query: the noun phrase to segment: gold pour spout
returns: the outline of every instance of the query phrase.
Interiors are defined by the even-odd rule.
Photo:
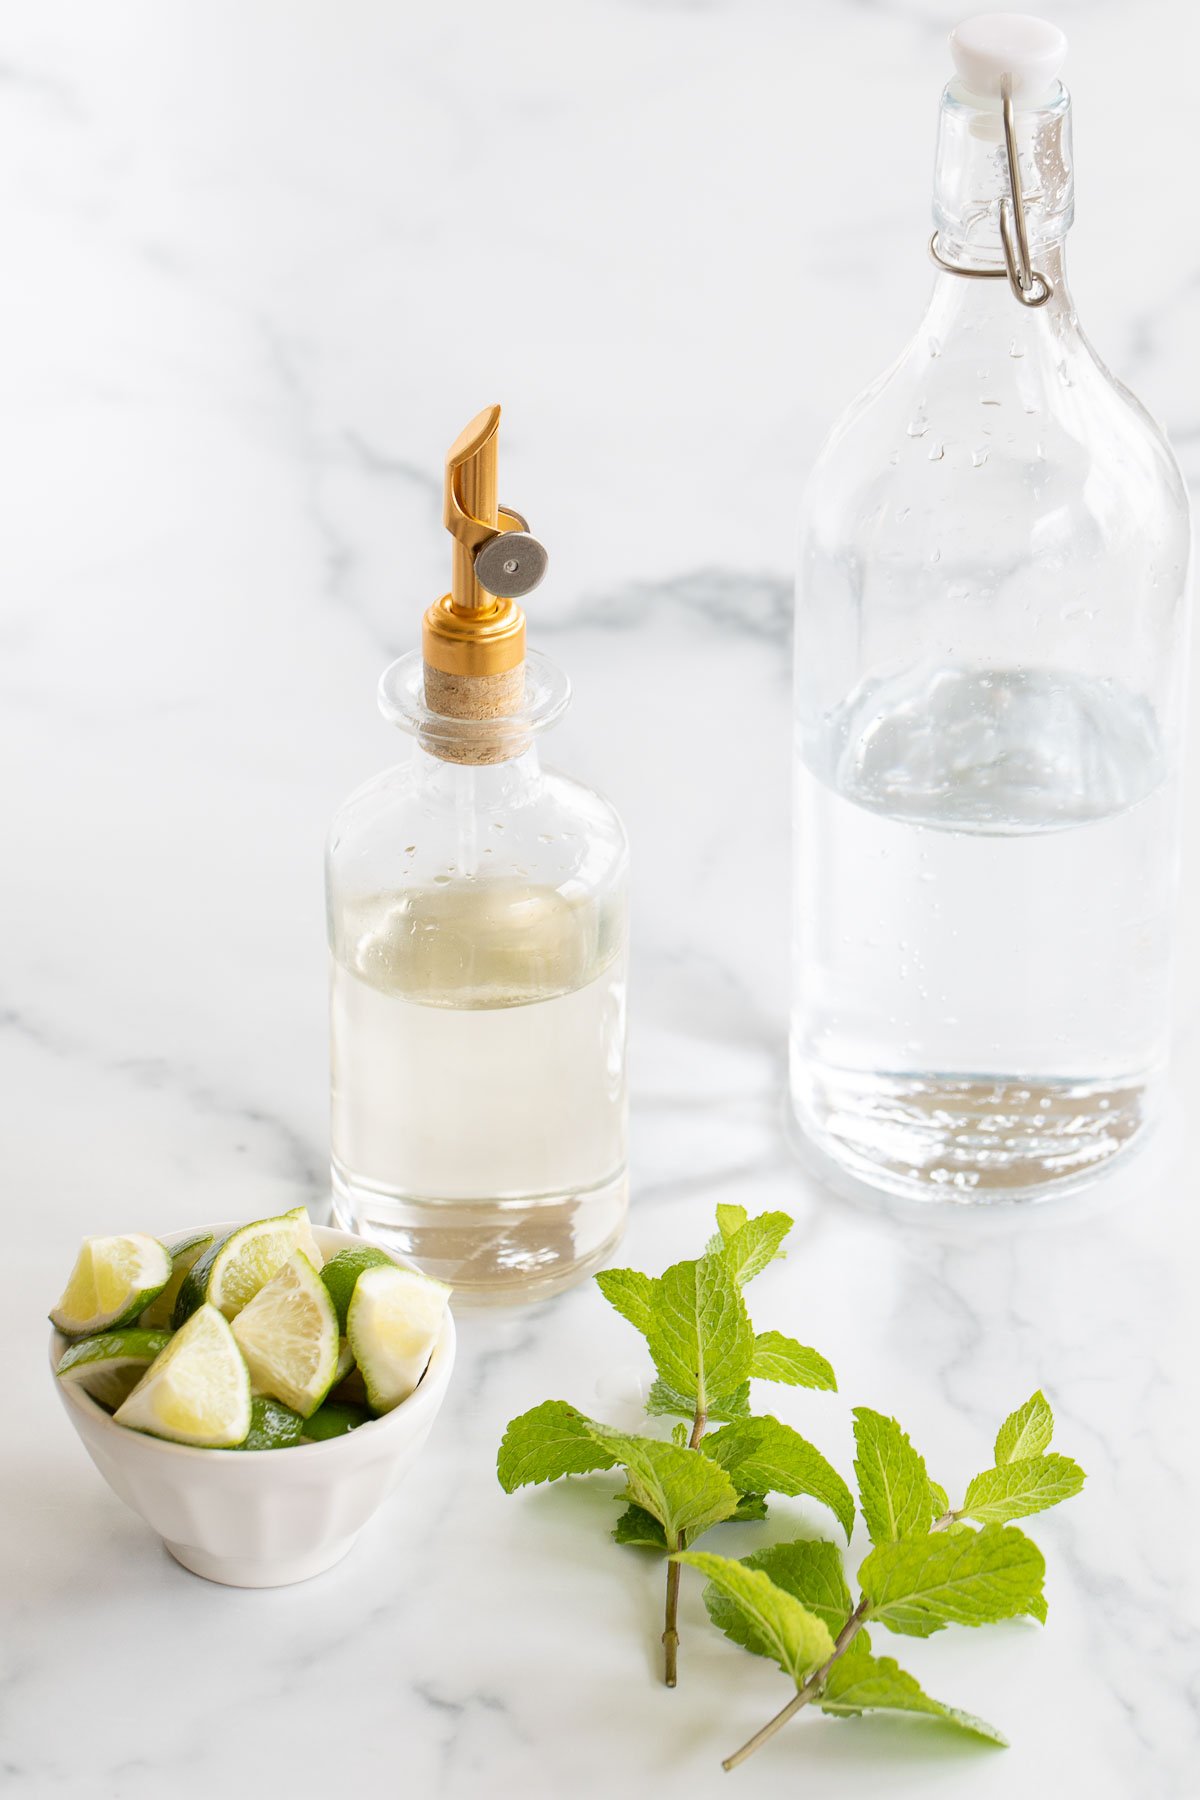
[[[525,621],[522,609],[513,603],[537,585],[545,571],[547,555],[521,515],[497,503],[498,434],[501,411],[496,405],[484,409],[464,428],[446,455],[443,520],[453,539],[451,591],[427,610],[422,641],[426,666],[450,675],[479,677],[516,669],[524,661]]]
[[[453,537],[451,599],[455,610],[461,612],[490,607],[494,600],[482,590],[475,568],[475,552],[496,535],[500,523],[497,496],[499,405],[482,410],[462,431],[446,455],[444,493],[444,524]]]

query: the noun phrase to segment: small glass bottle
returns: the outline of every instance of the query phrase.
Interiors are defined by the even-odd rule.
[[[928,313],[902,358],[853,405],[829,437],[806,491],[797,596],[796,983],[791,1049],[791,1101],[800,1128],[828,1166],[896,1195],[976,1201],[1035,1198],[1084,1184],[1145,1137],[1167,1053],[1187,641],[1188,501],[1163,432],[1102,364],[1080,330],[1064,269],[1064,238],[1074,215],[1069,96],[1057,80],[1066,42],[1056,28],[1020,15],[990,15],[961,25],[950,39],[958,71],[942,100],[935,174],[935,285]]]
[[[335,1213],[341,1225],[398,1248],[469,1301],[521,1301],[554,1293],[604,1261],[622,1231],[627,1207],[626,1134],[627,844],[619,816],[598,793],[541,766],[535,739],[569,704],[569,683],[551,663],[525,649],[524,615],[513,599],[539,580],[545,556],[520,517],[496,506],[496,407],[468,425],[447,458],[446,521],[454,537],[454,589],[426,613],[422,650],[400,659],[381,678],[383,715],[416,738],[411,760],[368,781],[338,811],[327,846],[327,892],[332,974],[332,1171]]]

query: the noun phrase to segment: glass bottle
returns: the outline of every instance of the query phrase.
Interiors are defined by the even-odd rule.
[[[915,1199],[1033,1199],[1082,1185],[1142,1141],[1154,1116],[1167,1049],[1187,644],[1188,501],[1179,470],[1160,428],[1105,368],[1080,330],[1063,263],[1073,201],[1069,95],[1057,80],[1066,42],[1054,27],[1016,15],[993,15],[962,25],[950,40],[959,74],[942,97],[934,186],[936,278],[928,312],[901,359],[854,403],[829,437],[807,487],[802,524],[796,627],[796,976],[791,1044],[791,1098],[795,1118],[826,1172]],[[1017,155],[1017,183],[1010,178],[1005,112]],[[1018,227],[1023,205],[1029,246],[1023,261]]]
[[[447,521],[455,535],[455,589],[426,614],[423,651],[401,658],[381,678],[383,715],[416,738],[410,761],[375,777],[349,798],[333,821],[326,860],[331,963],[332,1169],[335,1214],[342,1225],[400,1249],[468,1300],[518,1301],[554,1293],[603,1261],[622,1231],[627,1206],[626,1129],[627,844],[619,816],[601,795],[541,765],[535,738],[560,717],[570,699],[567,679],[546,659],[525,651],[522,609],[479,587],[480,548],[500,536],[541,553],[517,516],[496,508],[496,407],[464,431],[447,463]],[[487,578],[502,587],[505,573],[493,562]]]

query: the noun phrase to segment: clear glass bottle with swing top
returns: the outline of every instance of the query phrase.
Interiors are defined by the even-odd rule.
[[[469,1301],[519,1301],[554,1293],[604,1261],[622,1229],[627,1207],[626,1134],[627,844],[619,816],[601,795],[541,765],[537,740],[569,704],[567,679],[547,660],[525,649],[525,616],[513,600],[539,578],[544,556],[519,517],[496,506],[496,407],[468,425],[447,458],[446,519],[455,541],[453,591],[426,613],[422,648],[385,671],[379,692],[383,714],[415,739],[410,760],[365,784],[338,811],[327,846],[327,890],[331,958],[332,1168],[335,1214],[342,1225],[397,1247]]]
[[[826,1170],[902,1196],[977,1201],[1038,1198],[1084,1184],[1140,1143],[1155,1115],[1167,1051],[1187,646],[1188,505],[1183,481],[1161,430],[1101,363],[1081,331],[1066,280],[1063,243],[1074,212],[1069,97],[1057,78],[1066,40],[1044,22],[1009,13],[968,21],[951,38],[958,74],[943,96],[935,173],[935,285],[927,315],[902,358],[851,407],[827,442],[806,491],[796,600],[796,981],[790,1058],[793,1114]]]

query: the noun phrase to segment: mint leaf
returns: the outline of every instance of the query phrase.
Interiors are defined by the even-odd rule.
[[[660,1377],[668,1387],[689,1400],[697,1411],[707,1412],[708,1398],[729,1395],[748,1378],[753,1349],[753,1334],[739,1287],[719,1254],[674,1264],[655,1283],[652,1317],[647,1333],[649,1347]]]
[[[616,1543],[623,1545],[652,1549],[661,1553],[666,1553],[666,1541],[664,1529],[660,1522],[642,1507],[631,1503],[616,1521],[611,1534]]]
[[[809,1613],[822,1620],[832,1636],[836,1636],[849,1617],[853,1602],[843,1573],[841,1556],[835,1545],[822,1541],[799,1540],[773,1546],[741,1559],[743,1567],[764,1573],[776,1586],[796,1599]],[[704,1600],[712,1622],[732,1640],[755,1654],[769,1657],[774,1653],[748,1616],[724,1591],[712,1585],[705,1591]]]
[[[769,1212],[748,1220],[734,1233],[725,1236],[724,1249],[725,1260],[735,1280],[742,1285],[761,1272],[781,1253],[780,1247],[795,1221],[783,1212]]]
[[[892,1542],[907,1535],[927,1532],[934,1519],[934,1501],[924,1461],[896,1421],[866,1407],[857,1407],[853,1413],[857,1454],[855,1464],[862,1514],[873,1544]]]
[[[591,1421],[587,1427],[598,1445],[604,1448],[626,1470],[628,1498],[662,1524],[668,1549],[677,1549],[683,1535],[699,1533],[735,1512],[740,1497],[728,1475],[699,1452],[659,1440],[628,1435]]]
[[[1080,1466],[1068,1457],[1053,1453],[1014,1460],[975,1476],[969,1484],[960,1512],[982,1523],[1002,1523],[1041,1511],[1072,1497],[1083,1488],[1085,1477]]]
[[[995,1462],[998,1467],[1015,1460],[1039,1456],[1049,1447],[1053,1432],[1053,1414],[1042,1392],[1038,1389],[1024,1405],[1009,1415],[1000,1428],[995,1445]]]
[[[650,1277],[639,1271],[631,1269],[610,1269],[599,1272],[594,1279],[601,1292],[611,1305],[643,1335],[647,1335],[651,1327],[655,1284]]]
[[[734,1236],[739,1229],[747,1223],[749,1215],[747,1209],[740,1205],[718,1203],[716,1210],[716,1217],[720,1239],[724,1240]]]
[[[849,1539],[853,1527],[854,1503],[847,1485],[819,1451],[790,1427],[769,1415],[731,1423],[702,1439],[700,1450],[722,1465],[742,1491],[775,1492],[791,1496],[808,1495],[831,1508]]]
[[[507,1427],[498,1452],[497,1471],[501,1485],[509,1494],[522,1486],[556,1480],[566,1475],[611,1468],[618,1459],[596,1440],[586,1417],[564,1401],[550,1400],[513,1419]]]
[[[768,1655],[801,1687],[808,1674],[833,1654],[833,1641],[826,1623],[805,1609],[792,1595],[779,1588],[762,1571],[749,1569],[740,1562],[703,1552],[686,1551],[673,1559],[697,1567],[743,1616],[747,1626]]]
[[[839,1717],[856,1716],[868,1711],[915,1713],[931,1716],[990,1743],[1006,1747],[1008,1740],[996,1728],[973,1715],[926,1696],[913,1676],[902,1670],[893,1658],[873,1656],[861,1634],[833,1667],[822,1689],[819,1704],[823,1712]]]
[[[660,1379],[656,1379],[652,1385],[645,1404],[645,1411],[653,1416],[669,1416],[682,1415],[690,1420],[695,1412],[695,1400],[678,1393]],[[706,1413],[707,1419],[719,1422],[747,1417],[749,1413],[750,1390],[748,1380],[730,1395],[709,1397]]]
[[[951,1510],[947,1490],[938,1483],[931,1479],[929,1484],[934,1518],[939,1519]]]
[[[1047,1618],[1047,1604],[1043,1595],[1039,1594],[1031,1600],[1026,1609],[1026,1613],[1044,1625]]]
[[[652,1549],[665,1554],[667,1548],[664,1528],[655,1517],[640,1506],[631,1503],[619,1517],[611,1534],[618,1544]],[[767,1506],[764,1496],[748,1494],[739,1497],[736,1508],[727,1518],[731,1523],[760,1521],[767,1516]]]
[[[927,1636],[949,1624],[976,1626],[1021,1615],[1040,1597],[1046,1564],[1039,1549],[1016,1528],[985,1525],[979,1532],[941,1533],[880,1544],[863,1560],[858,1579],[870,1608],[869,1616],[902,1635]]]
[[[836,1391],[836,1379],[831,1365],[819,1353],[776,1331],[769,1331],[755,1336],[750,1371],[751,1377],[802,1387]]]

